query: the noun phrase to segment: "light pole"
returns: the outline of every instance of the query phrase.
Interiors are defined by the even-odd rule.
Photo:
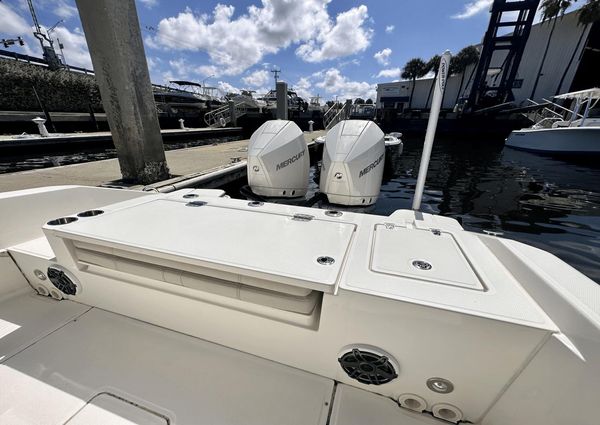
[[[206,87],[205,84],[206,80],[207,80],[215,76],[213,73],[212,75],[211,75],[207,77],[202,80],[201,86]]]

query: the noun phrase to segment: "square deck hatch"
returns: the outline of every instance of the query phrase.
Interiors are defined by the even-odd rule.
[[[375,272],[415,279],[422,281],[455,286],[482,291],[486,289],[485,288],[466,257],[463,251],[451,233],[438,230],[434,231],[422,229],[410,229],[400,226],[377,224],[375,228],[373,247],[370,269]]]

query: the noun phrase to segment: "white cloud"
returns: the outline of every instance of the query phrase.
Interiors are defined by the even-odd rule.
[[[170,79],[181,79],[183,80],[188,79],[190,70],[192,69],[192,67],[185,58],[179,58],[175,59],[169,60],[170,71],[169,74],[172,78]]]
[[[241,90],[227,82],[223,81],[218,81],[217,86],[217,87],[223,94],[234,93],[239,93],[242,91]]]
[[[32,28],[24,17],[13,8],[4,2],[0,2],[0,33],[2,33],[2,38],[13,38],[22,37],[25,44],[21,46],[17,43],[9,48],[9,50],[33,56],[41,57],[42,53],[39,41],[33,37]],[[18,3],[23,14],[28,13],[23,7],[23,3]]]
[[[389,58],[392,52],[393,51],[389,48],[384,48],[384,49],[375,53],[373,57],[374,57],[379,64],[384,65],[382,66],[388,65],[389,61]]]
[[[358,58],[353,58],[355,59],[344,61],[340,61],[337,66],[339,68],[343,68],[349,65],[358,66],[359,66],[361,62]]]
[[[370,98],[374,99],[376,95],[376,85],[365,82],[354,81],[350,80],[345,76],[336,68],[330,68],[323,73],[323,80],[315,84],[315,86],[324,89],[326,93],[332,97],[337,96],[341,99],[353,99],[359,97],[365,99]]]
[[[487,11],[493,2],[493,0],[474,0],[464,5],[463,11],[452,16],[453,19],[467,19],[472,17],[484,11]]]
[[[195,72],[203,76],[207,77],[211,77],[218,76],[220,71],[216,66],[210,65],[201,65],[195,69]]]
[[[59,39],[62,44],[66,60],[69,65],[73,65],[90,69],[92,68],[92,64],[85,37],[84,33],[80,28],[76,28],[72,31],[63,26],[59,26],[54,30],[53,35],[54,37]],[[57,44],[54,45],[58,48]]]
[[[394,68],[386,69],[382,69],[377,75],[376,78],[399,78],[401,71],[402,70],[398,67]]]
[[[41,48],[38,40],[33,37],[32,32],[32,28],[23,16],[5,3],[0,1],[0,31],[4,36],[11,37],[21,36],[25,41],[25,46],[22,47],[17,45],[13,46],[15,51],[20,51],[29,55],[41,57],[42,55]],[[80,28],[76,28],[72,31],[65,27],[58,25],[51,34],[55,42],[55,48],[60,54],[57,38],[63,46],[63,50],[68,64],[81,67],[92,68],[92,64],[84,34]],[[74,9],[76,14],[76,8],[64,1],[60,0],[55,5],[54,13],[58,14],[63,12],[66,19],[69,15],[69,10]],[[22,15],[28,13],[20,3]],[[64,6],[65,10],[61,12],[57,11]],[[42,26],[42,30],[46,32],[47,28]]]
[[[58,0],[54,9],[53,13],[63,19],[67,19],[72,17],[78,15],[78,10],[73,4],[68,2],[65,0]]]
[[[151,9],[156,6],[158,5],[158,0],[139,0],[146,8]]]
[[[11,37],[23,36],[31,32],[31,28],[24,18],[17,13],[9,6],[3,2],[0,2],[0,24],[1,32]]]
[[[204,51],[208,54],[211,65],[219,68],[218,75],[237,75],[254,65],[262,62],[264,55],[273,54],[293,44],[301,44],[300,57],[313,62],[348,55],[365,49],[369,44],[372,30],[361,27],[367,16],[367,6],[356,7],[339,14],[334,25],[327,11],[327,5],[332,0],[305,0],[301,1],[279,0],[262,0],[261,6],[249,6],[245,13],[234,18],[235,9],[232,5],[217,4],[211,14],[197,14],[188,8],[176,16],[162,19],[158,25],[155,36],[145,38],[148,47],[172,50]]]
[[[393,32],[395,28],[395,26],[393,25],[389,25],[385,27],[385,32],[389,34]]]
[[[147,56],[147,61],[148,67],[150,71],[157,70],[159,65],[162,61],[159,57],[155,57]]]
[[[329,21],[327,27],[321,29],[316,39],[312,39],[297,48],[296,53],[299,57],[308,62],[320,62],[326,60],[350,55],[363,51],[369,46],[373,34],[373,30],[364,26],[368,18],[368,8],[364,5],[352,8],[347,11],[337,15],[335,26]]]
[[[266,85],[269,80],[269,72],[266,70],[258,70],[241,79],[247,85],[254,87],[258,87]]]
[[[301,97],[307,101],[313,96],[312,84],[309,77],[301,77],[298,81],[293,87],[299,97]]]

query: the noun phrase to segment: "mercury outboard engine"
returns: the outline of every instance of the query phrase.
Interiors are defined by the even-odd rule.
[[[294,122],[286,120],[271,120],[266,122],[252,134],[248,147],[248,156],[247,167],[248,183],[253,193],[263,196],[272,197],[295,197],[304,196],[307,192],[310,161],[307,144],[302,131]]]
[[[320,190],[327,195],[329,202],[344,205],[370,205],[376,202],[379,194],[384,168],[385,150],[384,133],[374,122],[366,120],[345,120],[337,124],[327,133],[323,155],[320,183]]]

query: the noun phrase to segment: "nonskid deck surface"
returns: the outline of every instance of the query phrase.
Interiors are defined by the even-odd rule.
[[[0,423],[5,424],[216,424],[303,424],[360,425],[370,418],[382,425],[415,425],[440,424],[438,420],[399,409],[393,400],[341,384],[335,385],[332,380],[119,315],[68,301],[58,302],[48,298],[27,293],[0,303],[0,329],[4,330],[0,343],[0,381],[4,390],[0,392]]]
[[[20,333],[33,339],[51,333],[9,358],[0,367],[0,380],[4,389],[0,398],[0,424],[63,424],[86,407],[86,403],[104,394],[135,404],[172,423],[241,424],[323,424],[327,419],[334,383],[328,379],[119,315],[67,301],[59,302],[26,294],[2,306],[12,304],[29,313],[20,315],[21,323],[13,323],[16,335]],[[135,415],[126,419],[137,422],[138,409],[121,409],[122,404],[101,397],[101,407],[117,406],[121,415]],[[0,316],[6,329],[17,314],[7,314],[5,309],[0,309]],[[5,352],[13,354],[14,347],[0,346]],[[15,341],[15,345],[22,347],[23,341]],[[73,313],[81,314],[73,320]],[[38,331],[32,334],[29,327]],[[51,332],[50,327],[60,327]]]

